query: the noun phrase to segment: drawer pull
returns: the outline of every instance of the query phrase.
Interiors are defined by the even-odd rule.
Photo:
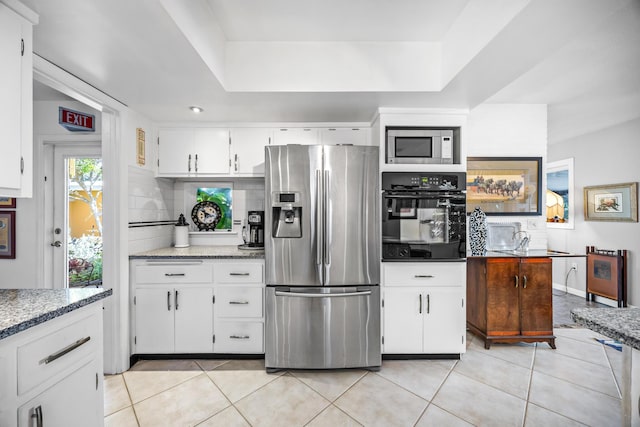
[[[185,273],[165,273],[165,276],[170,277],[184,277],[185,275]]]
[[[229,339],[250,339],[250,336],[248,335],[230,335]]]
[[[238,273],[232,272],[228,274],[231,276],[248,276],[251,274],[249,273]]]
[[[525,288],[526,290],[527,284],[527,277],[525,274],[523,277],[523,288]]]
[[[515,280],[515,287],[517,288],[519,285],[519,278],[516,274],[516,276],[514,276]]]
[[[43,416],[41,404],[32,410],[31,418],[35,418],[36,422],[36,427],[42,427],[43,425]]]
[[[39,362],[39,364],[47,364],[52,362],[72,351],[89,341],[92,337],[88,336],[87,337],[80,339],[68,346],[57,352],[50,355],[44,359]]]
[[[229,301],[229,304],[234,305],[248,305],[249,303],[249,301]]]
[[[431,275],[414,275],[414,278],[432,278],[435,276]]]

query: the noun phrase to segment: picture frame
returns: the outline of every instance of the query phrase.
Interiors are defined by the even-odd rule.
[[[585,221],[603,221],[626,222],[638,222],[638,195],[637,191],[638,184],[634,182],[625,183],[584,187],[584,211]]]
[[[8,209],[16,208],[16,198],[6,197],[0,197],[0,209],[5,209],[10,208]]]
[[[521,216],[537,216],[542,214],[542,187],[542,157],[468,157],[467,162],[467,212],[471,213],[477,206],[488,215]]]
[[[569,158],[561,160],[546,163],[546,192],[545,203],[547,228],[574,229],[576,213],[574,208],[575,204],[574,171],[574,158]]]
[[[139,166],[144,166],[146,161],[145,156],[146,156],[145,149],[145,131],[141,128],[136,128],[136,161]]]
[[[16,229],[15,223],[16,211],[0,211],[0,259],[16,259],[16,239],[15,235]]]

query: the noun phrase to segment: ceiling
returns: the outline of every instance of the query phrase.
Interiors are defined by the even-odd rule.
[[[369,121],[379,107],[472,108],[484,102],[548,104],[557,121],[568,120],[589,127],[604,127],[640,116],[640,2],[636,0],[353,0],[188,0],[113,0],[95,3],[83,0],[22,0],[41,16],[34,30],[34,52],[155,121],[284,122],[354,122]],[[186,107],[199,104],[206,110],[196,117]],[[572,137],[558,126],[558,138]],[[46,95],[36,86],[35,98]]]

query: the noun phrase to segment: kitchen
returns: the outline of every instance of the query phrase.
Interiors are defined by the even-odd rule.
[[[369,129],[368,145],[379,139],[383,123],[376,124],[375,117],[393,117],[394,125],[438,125],[444,113],[442,107],[461,107],[468,110],[465,126],[465,156],[541,156],[549,161],[573,157],[576,165],[575,188],[602,183],[639,181],[632,162],[637,149],[629,137],[637,130],[637,80],[627,75],[628,65],[638,60],[635,47],[637,8],[634,2],[603,6],[595,1],[579,20],[572,11],[553,11],[547,23],[572,21],[572,34],[556,34],[549,30],[545,53],[534,59],[522,58],[523,47],[532,42],[524,24],[537,24],[530,14],[545,9],[541,2],[519,3],[523,13],[506,31],[491,40],[504,50],[480,52],[488,63],[470,61],[455,80],[457,91],[451,85],[443,94],[427,97],[429,72],[419,82],[409,76],[395,74],[397,87],[384,86],[382,81],[364,82],[359,77],[363,63],[353,64],[353,72],[328,80],[310,72],[310,86],[292,87],[293,83],[248,74],[252,71],[229,68],[224,87],[231,92],[220,95],[210,69],[221,70],[216,58],[199,51],[205,61],[186,40],[196,41],[197,15],[180,15],[171,1],[148,11],[141,6],[122,5],[136,25],[153,33],[149,14],[167,26],[165,32],[155,35],[164,45],[179,48],[170,62],[156,52],[155,61],[170,72],[160,75],[140,64],[142,78],[118,80],[124,87],[109,89],[109,82],[76,70],[72,59],[84,56],[71,50],[56,54],[38,32],[49,26],[51,34],[64,34],[45,13],[65,15],[61,4],[58,13],[35,1],[32,8],[40,13],[40,23],[35,27],[34,64],[35,76],[68,94],[72,90],[102,115],[103,156],[112,185],[119,190],[105,196],[105,228],[114,230],[104,242],[112,257],[104,262],[111,273],[111,283],[129,283],[128,255],[172,245],[173,227],[129,229],[127,223],[144,220],[176,219],[185,209],[184,190],[190,183],[171,178],[156,178],[157,145],[153,143],[158,128],[189,124],[206,127],[212,123],[231,128],[245,127],[237,123],[251,123],[253,128],[286,129],[300,139],[311,132],[317,141],[332,128]],[[584,222],[578,217],[575,230],[545,230],[544,218],[536,218],[534,231],[525,217],[520,219],[532,236],[532,248],[548,247],[582,254],[585,246],[596,243],[603,247],[622,247],[638,252],[637,242],[632,238],[638,224]],[[21,198],[18,202],[18,254],[15,260],[2,260],[3,287],[39,287],[45,280],[40,268],[34,269],[28,253],[39,252],[35,228],[38,204]],[[126,370],[129,356],[129,286],[113,286],[114,295],[105,302],[111,327],[108,333],[111,352],[105,359],[108,373]],[[145,88],[144,79],[156,74],[164,97],[175,96],[184,112],[165,112],[157,96],[139,100],[130,98]],[[494,66],[508,57],[525,72],[539,62],[540,83],[521,93],[529,75],[513,82],[516,72]],[[225,177],[224,182],[233,182],[236,192],[261,192],[259,177]],[[147,134],[145,166],[136,164],[135,128],[144,128]],[[271,97],[257,93],[242,107],[243,90],[318,92],[314,95],[290,94]],[[117,49],[130,55],[149,49],[147,38],[130,37],[129,45]],[[249,49],[258,64],[279,52],[231,42],[230,46]],[[105,144],[105,132],[113,128],[113,112],[117,112],[123,136],[113,136],[122,143]],[[77,75],[112,96],[124,100],[128,108],[65,73],[47,60]],[[574,76],[586,70],[601,71],[603,77],[581,86]],[[636,305],[637,266],[632,259],[630,304]],[[579,291],[584,289],[584,266],[568,286]],[[265,209],[259,203],[253,205],[247,202],[233,207],[237,213]],[[567,267],[554,267],[554,283],[564,284]],[[607,153],[624,153],[623,157],[595,155],[607,136]],[[197,103],[205,108],[204,114],[194,118],[186,107]],[[182,68],[192,68],[192,79],[176,81],[170,77],[180,75]],[[114,10],[86,11],[88,23],[92,14],[119,17]],[[291,72],[305,73],[281,56],[276,56]],[[398,85],[416,83],[403,99],[395,91],[406,91]],[[559,64],[564,72],[549,79],[549,71]],[[323,91],[352,91],[328,99]],[[480,6],[472,2],[463,2],[468,14]],[[620,46],[619,50],[597,48],[606,42]],[[55,134],[56,118],[42,133]],[[372,110],[369,93],[381,94]],[[96,63],[100,63],[101,53],[87,49]],[[586,58],[575,53],[585,46],[591,46]],[[472,75],[484,76],[484,83],[473,85]],[[576,91],[582,98],[560,93],[560,89]],[[175,28],[189,19],[196,19],[191,26]],[[453,96],[461,91],[466,93],[464,103]],[[339,44],[331,52],[339,53],[349,45]],[[153,209],[168,215],[149,218]],[[239,59],[229,55],[227,68]],[[220,99],[222,104],[208,104],[207,99]],[[231,245],[242,243],[238,233]],[[606,60],[597,61],[596,53],[605,55]],[[496,12],[488,7],[480,16]],[[576,211],[581,211],[579,190]],[[556,51],[554,47],[565,44],[565,50]],[[545,55],[557,62],[544,62]],[[171,21],[165,10],[173,10]],[[406,110],[417,106],[427,110]],[[262,46],[276,48],[277,44]]]

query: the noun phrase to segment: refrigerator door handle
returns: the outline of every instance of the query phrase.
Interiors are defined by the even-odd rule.
[[[323,213],[324,227],[324,264],[328,266],[331,262],[330,246],[331,234],[331,224],[330,211],[330,199],[329,195],[330,189],[330,171],[325,170],[325,176],[323,193],[324,193]]]
[[[278,296],[303,297],[306,298],[334,298],[341,297],[364,296],[371,295],[371,290],[358,292],[338,293],[303,293],[295,292],[275,291],[275,295]]]
[[[315,215],[316,223],[316,264],[318,265],[322,264],[322,254],[323,248],[322,244],[323,240],[323,229],[322,231],[323,224],[322,211],[323,213],[322,204],[323,201],[322,196],[321,186],[322,182],[322,173],[320,170],[316,170],[316,217]]]

